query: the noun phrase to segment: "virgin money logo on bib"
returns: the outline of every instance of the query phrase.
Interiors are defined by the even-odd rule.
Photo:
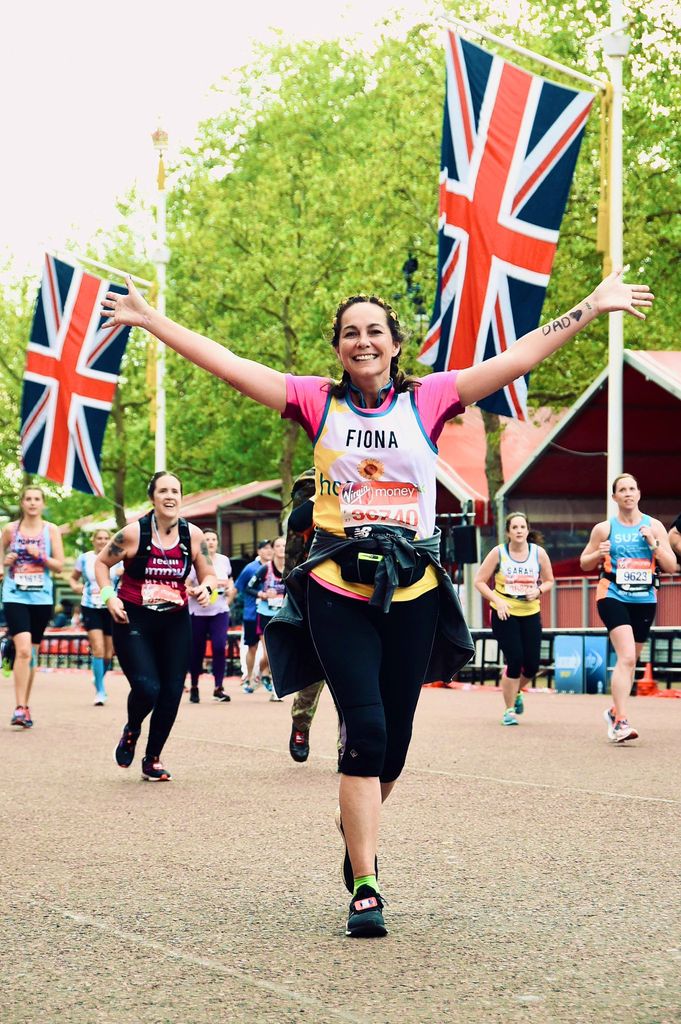
[[[385,481],[374,481],[370,482],[353,482],[342,484],[339,497],[343,524],[346,530],[373,524],[395,525],[416,532],[419,525],[418,501],[419,491],[415,484]]]

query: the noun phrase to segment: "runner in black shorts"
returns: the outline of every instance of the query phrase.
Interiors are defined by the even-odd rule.
[[[160,756],[176,717],[190,660],[191,630],[187,604],[189,592],[203,606],[207,606],[218,586],[202,530],[179,516],[183,489],[175,474],[160,472],[152,477],[147,491],[154,507],[149,513],[120,531],[96,559],[95,572],[102,598],[114,620],[113,635],[117,657],[130,685],[128,701],[128,719],[115,752],[116,762],[125,769],[131,765],[144,718],[151,714],[147,747],[142,763],[142,778],[149,781],[168,781],[171,773],[161,764]],[[117,596],[108,582],[110,569],[122,558],[124,570]],[[184,584],[193,564],[199,583],[193,589]]]
[[[61,572],[64,556],[61,535],[57,526],[44,520],[42,515],[45,505],[44,491],[39,487],[27,485],[20,498],[21,512],[19,520],[3,527],[0,549],[0,566],[4,571],[2,599],[9,632],[14,642],[15,656],[13,667],[16,705],[10,724],[27,730],[34,724],[29,706],[29,701],[37,663],[37,651],[53,613],[54,593],[52,574]]]
[[[476,587],[491,604],[491,621],[493,634],[503,652],[506,664],[501,686],[505,710],[500,723],[505,726],[519,725],[518,717],[524,713],[524,701],[522,691],[536,676],[539,666],[542,631],[540,612],[540,596],[553,588],[554,578],[550,561],[537,533],[529,530],[529,522],[523,512],[509,514],[506,518],[506,543],[494,547],[481,564],[474,581]],[[494,574],[494,589],[489,588],[488,581]]]
[[[102,604],[100,589],[95,579],[94,568],[96,558],[109,542],[111,536],[107,528],[95,531],[92,540],[94,549],[80,554],[76,560],[70,580],[71,588],[81,596],[81,612],[84,626],[87,631],[91,654],[95,695],[94,706],[103,706],[107,700],[105,685],[105,676],[112,663],[113,655],[112,628],[112,618],[107,608]],[[110,585],[115,587],[122,572],[122,562],[112,568],[110,575]]]
[[[446,420],[530,371],[601,314],[617,309],[645,318],[635,307],[653,304],[647,285],[624,285],[617,270],[566,315],[530,332],[505,352],[459,372],[433,373],[419,379],[407,378],[398,364],[404,337],[395,311],[376,295],[355,295],[343,301],[336,310],[331,341],[342,371],[340,380],[284,373],[256,361],[241,358],[227,348],[164,317],[145,302],[128,277],[129,295],[106,294],[107,326],[141,326],[182,355],[229,383],[233,388],[302,425],[315,447],[315,534],[308,560],[288,574],[285,604],[268,625],[265,637],[279,697],[326,677],[342,721],[339,800],[344,839],[344,878],[352,894],[345,934],[356,938],[387,934],[375,869],[382,802],[391,794],[404,765],[412,733],[412,721],[423,682],[450,678],[474,653],[451,580],[439,563],[439,532],[435,526],[437,440]]]
[[[638,732],[627,722],[626,703],[631,691],[636,665],[643,645],[647,639],[655,617],[656,607],[656,566],[667,572],[675,572],[676,560],[662,524],[639,510],[640,493],[636,479],[626,472],[615,479],[612,486],[612,496],[617,508],[617,515],[593,527],[590,539],[580,558],[581,569],[588,572],[600,567],[600,577],[597,587],[597,608],[617,656],[611,682],[613,706],[604,711],[610,742],[619,743],[638,738]]]

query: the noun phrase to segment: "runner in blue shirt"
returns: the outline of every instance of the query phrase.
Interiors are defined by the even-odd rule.
[[[245,693],[253,693],[260,681],[259,671],[255,670],[255,658],[260,639],[257,633],[257,598],[247,591],[248,584],[254,575],[264,565],[270,562],[273,556],[273,548],[270,540],[264,539],[258,542],[258,556],[244,568],[235,582],[236,589],[243,596],[243,636],[242,641],[247,650],[246,657],[246,670],[242,680],[242,688]]]
[[[113,658],[112,621],[111,615],[101,599],[101,593],[95,577],[94,564],[98,555],[107,545],[111,537],[110,531],[106,529],[95,530],[92,540],[93,549],[87,552],[83,552],[77,557],[70,579],[71,588],[81,596],[81,611],[84,625],[88,635],[92,659],[93,681],[95,688],[95,706],[103,706],[108,700],[104,681],[106,673],[111,667]],[[123,563],[121,562],[110,570],[111,585],[116,588],[123,570]]]

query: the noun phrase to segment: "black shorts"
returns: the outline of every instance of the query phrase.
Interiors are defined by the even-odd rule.
[[[34,605],[15,602],[4,602],[4,610],[9,634],[13,637],[21,633],[30,632],[32,644],[40,644],[48,624],[53,615],[54,605]]]
[[[263,615],[258,613],[256,621],[256,631],[258,639],[262,638],[265,629],[268,624],[274,617],[273,615]]]
[[[257,645],[259,641],[259,635],[257,631],[257,619],[252,620],[243,620],[243,642],[246,647],[252,647]]]
[[[624,625],[632,626],[635,643],[643,643],[647,640],[654,621],[657,608],[656,602],[637,603],[620,601],[614,598],[603,598],[597,602],[597,609],[600,617],[609,633],[614,628]]]
[[[86,631],[99,630],[106,636],[112,636],[112,618],[107,608],[93,608],[81,605],[81,613],[84,627]]]

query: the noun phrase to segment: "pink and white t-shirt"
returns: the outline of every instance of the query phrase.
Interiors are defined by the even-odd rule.
[[[313,443],[316,483],[314,520],[318,527],[341,536],[362,537],[364,528],[376,523],[385,523],[416,539],[432,536],[435,529],[435,518],[437,442],[445,421],[465,411],[456,388],[456,371],[429,374],[414,391],[397,394],[391,387],[378,408],[368,409],[355,406],[350,394],[341,399],[331,398],[326,378],[287,376],[287,404],[282,416],[301,423]],[[325,563],[314,572],[315,577],[339,577],[336,563]],[[370,596],[372,588],[342,581],[342,590]],[[434,583],[434,574],[429,584],[408,588],[410,599]]]

